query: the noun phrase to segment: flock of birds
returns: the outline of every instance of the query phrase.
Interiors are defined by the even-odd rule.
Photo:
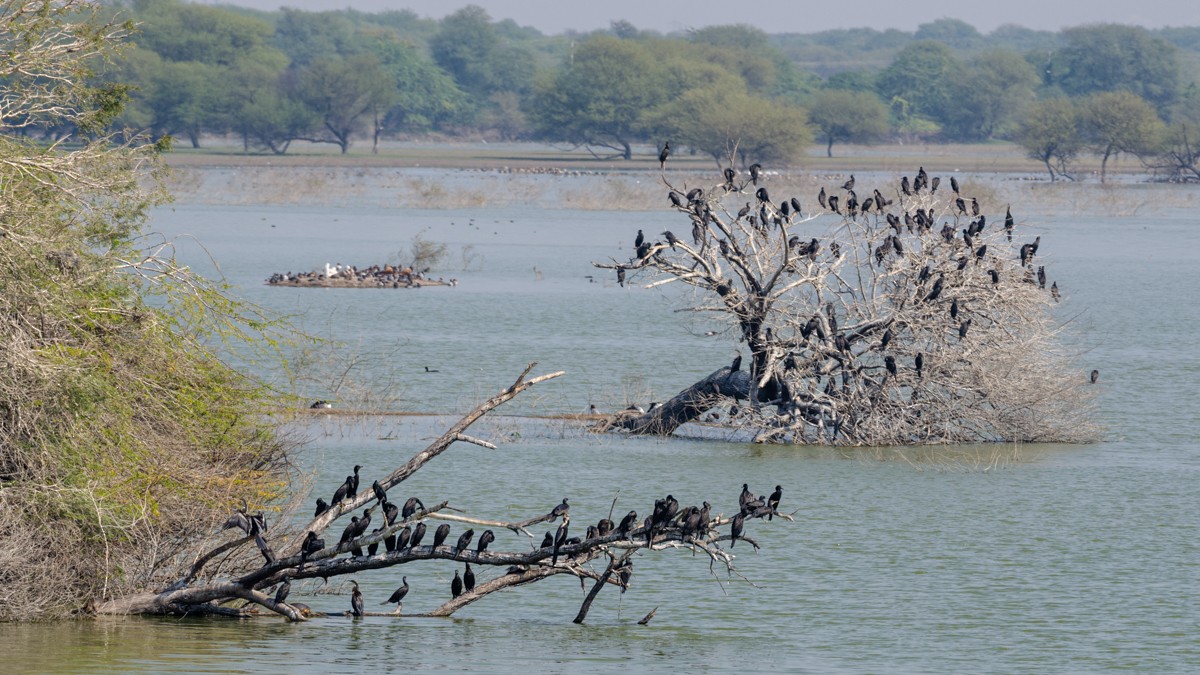
[[[567,497],[544,516],[533,521],[560,522],[556,530],[546,532],[538,551],[549,549],[550,566],[558,565],[560,557],[572,558],[597,546],[616,541],[644,541],[649,548],[658,537],[673,536],[683,540],[699,541],[710,534],[720,519],[713,517],[709,502],[681,509],[672,494],[656,501],[650,515],[640,522],[636,510],[630,510],[617,524],[607,517],[587,527],[583,536],[570,536],[570,505]],[[359,516],[353,516],[338,540],[338,547],[346,546],[352,557],[373,556],[378,553],[379,541],[367,545],[365,550],[356,544],[368,531],[376,509],[382,509],[383,521],[371,534],[379,534],[397,522],[420,516],[426,508],[419,498],[411,497],[400,507],[389,501],[385,490],[378,480],[371,485],[375,502]],[[781,485],[768,496],[756,495],[743,483],[738,512],[730,521],[730,548],[742,537],[746,520],[765,517],[770,521],[777,514],[782,495]],[[223,529],[238,528],[255,537],[269,564],[276,561],[264,537],[267,527],[262,513],[249,514],[246,502],[227,520]],[[381,539],[386,552],[414,551],[423,543],[427,530],[426,522],[421,520]],[[354,499],[358,493],[361,465],[355,465],[353,471],[335,491],[330,502],[317,498],[314,519],[343,501]],[[494,531],[486,529],[476,541],[474,529],[468,529],[460,533],[450,552],[454,559],[470,551],[473,540],[475,557],[484,553],[495,540]],[[475,591],[477,580],[469,561],[465,561],[462,574],[456,568],[450,587],[452,600]],[[325,540],[310,530],[301,546],[301,567],[314,554],[326,548]],[[394,604],[398,614],[411,587],[404,575],[401,584],[382,605]],[[364,598],[357,581],[352,580],[351,615],[365,616]],[[443,523],[433,533],[429,553],[446,544],[451,532],[451,525]],[[284,605],[291,589],[291,577],[285,574],[277,588],[274,603]],[[630,564],[618,570],[623,590],[627,588],[632,569]],[[524,571],[528,566],[508,567],[507,575]],[[306,605],[292,603],[293,608],[309,610]],[[612,537],[602,543],[593,540]]]

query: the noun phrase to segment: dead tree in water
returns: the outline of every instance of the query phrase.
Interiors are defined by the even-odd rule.
[[[535,364],[531,364],[512,385],[474,409],[429,446],[368,489],[333,504],[298,531],[289,533],[290,542],[277,542],[278,557],[243,506],[230,521],[230,526],[243,527],[250,535],[232,540],[198,557],[188,573],[160,591],[102,601],[93,608],[103,614],[207,614],[249,616],[254,604],[298,622],[314,615],[306,605],[287,602],[287,589],[270,596],[266,590],[302,579],[329,579],[431,559],[503,569],[502,575],[468,587],[430,612],[403,616],[447,616],[494,592],[563,574],[594,582],[574,620],[582,623],[597,593],[606,587],[628,588],[637,552],[680,549],[702,554],[714,566],[736,576],[731,549],[739,539],[756,548],[759,544],[740,532],[744,519],[774,516],[792,519],[776,510],[778,499],[743,495],[733,518],[711,511],[709,504],[679,509],[673,498],[657,500],[644,522],[632,511],[618,524],[605,517],[592,526],[581,524],[581,516],[571,528],[571,514],[566,503],[517,523],[452,514],[449,500],[427,506],[414,500],[411,514],[388,502],[386,494],[458,440],[494,449],[492,443],[466,435],[465,431],[486,413],[536,384],[560,376],[561,372],[525,379]],[[414,544],[406,532],[434,520],[510,531],[521,536],[532,536],[527,528],[537,523],[559,521],[558,536],[550,544],[523,550],[493,550],[488,547],[495,535],[489,530],[476,539],[464,532],[457,546],[444,545],[435,538]],[[198,584],[206,566],[255,541],[268,561],[259,568],[243,569],[234,576],[213,576]],[[366,507],[384,527],[332,540],[325,534],[334,522]],[[246,601],[241,607],[230,607],[229,601]],[[307,546],[312,540],[321,540],[321,547]],[[388,616],[401,616],[399,605]],[[387,551],[371,551],[382,543]]]
[[[953,178],[949,186],[921,169],[914,178],[875,188],[851,181],[822,187],[815,200],[769,193],[765,175],[756,170],[745,180],[730,166],[722,183],[684,191],[664,180],[673,209],[687,217],[688,237],[663,231],[661,240],[643,241],[630,259],[593,263],[633,280],[642,275],[648,288],[671,283],[689,284],[695,291],[689,310],[727,319],[750,354],[743,365],[741,357],[650,412],[614,419],[610,426],[638,433],[666,434],[731,400],[738,419],[720,421],[753,430],[756,440],[859,445],[883,445],[994,441],[1082,441],[1094,436],[1085,378],[1058,343],[1059,328],[1049,310],[1059,299],[1056,283],[1047,282],[1041,241],[1021,238],[1010,209],[989,218]]]

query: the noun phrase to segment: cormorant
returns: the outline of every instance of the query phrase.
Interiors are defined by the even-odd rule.
[[[584,539],[587,540],[593,539],[599,536],[599,531],[597,527],[593,525],[588,525]]]
[[[756,185],[761,174],[761,164],[757,163],[753,163],[748,169],[751,177],[752,184]]]
[[[313,518],[319,517],[323,513],[329,509],[329,504],[322,498],[318,497],[316,501],[316,507]]]
[[[829,210],[841,215],[841,212],[838,207],[838,196],[828,196],[827,201]]]
[[[849,179],[843,184],[842,189],[847,191],[852,190],[856,182],[853,174],[851,174]]]
[[[621,534],[627,536],[632,529],[637,524],[638,520],[636,511],[630,510],[620,522],[616,530]]]
[[[377,540],[376,542],[369,544],[367,548],[367,556],[373,556],[377,554],[379,546],[379,542]],[[386,525],[381,525],[377,528],[371,531],[372,536],[381,532],[385,529]]]
[[[417,524],[409,541],[409,546],[414,549],[419,545],[425,534],[427,527],[423,521]]]
[[[994,269],[988,270],[991,280],[993,284],[999,284],[999,275],[998,271]]]
[[[418,506],[423,511],[425,508],[422,502],[416,497],[410,497],[405,503],[401,511],[402,518],[407,519],[416,513]]]
[[[750,203],[746,202],[745,206],[738,211],[737,218],[740,219],[744,218],[750,213],[751,209]]]
[[[1100,374],[1098,370],[1093,369],[1090,374],[1090,383],[1095,384],[1098,380]]]
[[[565,543],[568,537],[568,528],[570,520],[569,514],[564,513],[562,521],[555,534],[552,558],[552,565],[556,564],[560,547]]]
[[[443,523],[436,529],[431,548],[436,549],[444,543],[450,531],[450,525]]]
[[[355,580],[350,580],[354,587],[351,598],[351,612],[354,617],[362,617],[364,614],[364,600],[363,595],[359,589],[359,585]]]
[[[739,353],[735,358],[731,364],[730,368],[731,372],[735,372],[739,371],[742,363],[742,357]]]
[[[726,180],[726,188],[731,191],[734,189],[734,182],[737,176],[736,170],[732,167],[727,167],[723,170],[723,174]]]
[[[1035,240],[1032,244],[1031,253],[1036,255],[1040,246],[1040,235],[1035,238]]]
[[[936,193],[937,188],[940,184],[940,177],[937,176],[933,177],[930,185],[931,189],[931,194]]]
[[[412,534],[412,527],[406,525],[400,532],[397,538],[396,545],[396,550],[399,551],[404,549],[409,545]]]
[[[902,175],[900,187],[904,195],[908,196],[912,195],[908,177]]]
[[[756,197],[760,203],[769,203],[770,201],[769,194],[765,187],[759,187],[755,194]]]
[[[961,213],[965,215],[967,213],[966,204],[965,200],[961,197],[955,198],[955,205],[959,211]]]
[[[959,194],[960,190],[959,184],[956,178],[952,176],[950,179],[951,189],[955,194]]]
[[[798,199],[793,196],[790,200],[791,207],[793,212],[797,217],[801,216],[801,207],[800,203]]]
[[[737,540],[742,534],[744,526],[744,514],[740,512],[734,516],[731,523],[731,538],[730,549],[734,546]]]
[[[549,530],[545,534],[543,539],[539,548],[545,548],[553,546],[554,540],[554,535]]]
[[[1023,244],[1020,249],[1020,262],[1022,267],[1026,266],[1032,254],[1032,244]]]
[[[744,483],[742,491],[739,496],[739,510],[744,512],[748,503],[752,502],[756,499],[755,495],[749,490],[748,483]]]
[[[959,308],[956,297],[952,302],[950,309],[950,315],[952,320],[957,319],[959,312]]]
[[[567,498],[563,498],[562,502],[553,508],[549,515],[549,520],[552,522],[561,517],[565,517],[569,511],[570,507]]]
[[[465,565],[465,570],[463,574],[464,590],[469,593],[474,591],[476,583],[475,575],[470,566],[468,561]]]
[[[639,260],[646,258],[649,254],[651,246],[648,242],[644,242],[637,246],[636,256]]]
[[[1045,289],[1046,279],[1047,279],[1044,266],[1039,266],[1037,272],[1037,277],[1040,289]]]
[[[980,216],[980,207],[977,199],[973,197],[971,201],[971,211],[973,216]]]
[[[301,548],[302,556],[302,561],[306,560],[309,556],[321,550],[325,547],[324,539],[318,538],[314,531],[309,531],[306,536]]]
[[[463,587],[463,583],[458,571],[456,569],[451,584],[451,588],[452,598],[458,598],[462,593]]]
[[[886,355],[884,360],[886,369],[891,376],[895,377],[897,374],[897,368],[894,357],[890,355]]]
[[[672,205],[678,208],[683,208],[682,198],[677,191],[671,190],[669,193],[669,200]]]
[[[341,501],[349,497],[351,492],[353,489],[354,476],[348,475],[343,484],[336,489],[331,502],[332,505],[336,505]]]
[[[1009,205],[1006,209],[1006,213],[1004,227],[1006,231],[1008,241],[1011,242],[1013,237],[1014,221],[1011,211],[1011,207]]]
[[[284,576],[276,591],[274,598],[274,602],[278,605],[284,603],[289,594],[291,589],[289,577],[288,576]]]
[[[643,231],[640,228],[635,238],[635,248],[640,248],[643,244],[645,240]]]
[[[614,523],[610,519],[606,518],[600,520],[597,524],[597,535],[603,537],[611,533],[614,529]]]
[[[961,324],[958,332],[960,339],[964,339],[967,335],[972,319],[969,318]]]
[[[931,290],[924,298],[927,302],[937,299],[942,291],[944,284],[944,274],[939,272],[939,276],[935,281]]]
[[[923,363],[923,353],[918,353],[915,358],[915,370],[919,379],[922,377]]]
[[[470,543],[474,536],[474,532],[473,529],[468,529],[460,535],[456,543],[454,552],[456,556],[469,546]]]
[[[985,257],[988,245],[984,244],[975,251],[977,259],[981,259]]]
[[[352,477],[353,483],[348,497],[352,499],[357,496],[359,485],[360,487],[360,479],[359,472],[363,465],[355,465],[353,469],[353,475]]]
[[[1057,286],[1057,282],[1053,282],[1050,290],[1052,298],[1057,302],[1060,300],[1060,294],[1059,290]]]
[[[397,612],[399,609],[402,601],[409,591],[409,587],[406,576],[402,578],[402,586],[398,587],[389,598],[380,604],[384,605],[393,603],[397,605]]]
[[[660,170],[665,169],[665,163],[670,154],[670,148],[669,141],[665,141],[663,146],[659,154],[660,166]]]
[[[483,553],[494,540],[495,536],[493,531],[489,529],[482,533],[477,545],[477,553]]]
[[[827,197],[824,186],[819,191],[817,198],[819,203],[822,208],[828,208],[826,199]]]
[[[768,497],[767,506],[771,509],[771,513],[768,516],[768,520],[773,520],[773,514],[777,511],[782,495],[782,489],[780,485],[777,485],[773,493]]]
[[[374,480],[372,486],[373,494],[380,504],[386,503],[386,491],[378,480]],[[428,372],[428,368],[426,365],[426,369]]]
[[[921,165],[914,181],[914,189],[918,191],[922,188],[928,185],[929,180],[925,169]]]
[[[394,504],[385,500],[383,503],[383,511],[386,525],[389,526],[393,525],[399,515],[399,508]]]
[[[352,541],[362,536],[366,531],[371,521],[371,513],[374,507],[365,510],[362,518],[352,518],[351,524],[347,526],[343,532],[339,541],[339,545]],[[358,553],[354,555],[362,555]]]
[[[673,250],[675,249],[675,246],[679,241],[675,235],[671,231],[667,230],[662,233],[666,240]]]

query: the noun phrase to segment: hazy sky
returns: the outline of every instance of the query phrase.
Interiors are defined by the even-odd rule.
[[[474,0],[252,0],[200,0],[209,4],[235,4],[269,11],[284,6],[307,10],[320,10],[352,8],[368,12],[409,8],[421,16],[439,19],[461,7],[473,4],[484,7],[494,19],[511,19],[553,35],[569,29],[584,31],[608,27],[612,20],[626,19],[639,28],[670,32],[713,25],[748,23],[771,33],[812,32],[835,28],[871,27],[880,30],[891,28],[912,31],[920,24],[946,17],[962,19],[984,33],[1008,22],[1035,29],[1054,30],[1087,23],[1125,23],[1155,28],[1165,26],[1200,26],[1200,0],[855,0],[846,3],[804,0]]]

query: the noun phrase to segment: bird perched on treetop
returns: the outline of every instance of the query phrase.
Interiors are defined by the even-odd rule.
[[[663,143],[664,144],[659,154],[660,166],[660,170],[665,169],[665,163],[671,152],[670,147],[669,141]]]

